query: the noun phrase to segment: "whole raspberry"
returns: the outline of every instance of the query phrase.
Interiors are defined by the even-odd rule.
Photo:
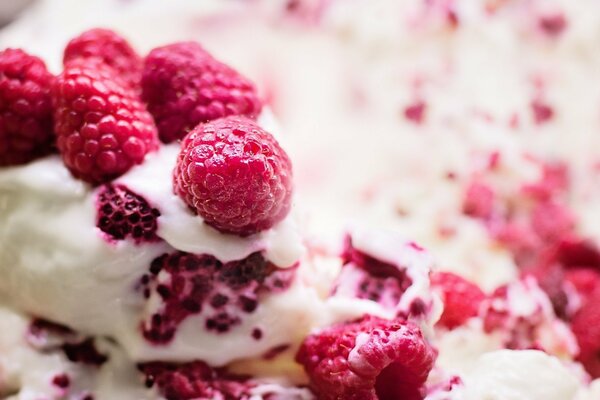
[[[157,219],[160,214],[157,208],[152,208],[144,198],[131,191],[126,187],[122,185],[116,185],[108,184],[101,187],[98,193],[97,200],[97,227],[109,236],[112,240],[121,240],[131,237],[137,244],[144,241],[151,242],[159,240],[156,231],[158,227]]]
[[[227,116],[238,115],[254,118],[260,113],[262,105],[254,86],[250,81],[228,66],[216,60],[195,42],[184,42],[153,49],[145,59],[142,81],[142,97],[155,119],[161,140],[166,143],[182,138],[199,123]]]
[[[478,286],[453,273],[445,272],[434,272],[431,277],[431,284],[433,288],[437,288],[441,293],[444,309],[440,319],[437,324],[449,329],[453,329],[465,323],[468,319],[477,315],[479,310],[479,306],[486,296]]]
[[[91,58],[96,57],[100,59],[105,63],[115,69],[120,76],[131,85],[135,87],[140,85],[143,60],[123,37],[109,29],[96,28],[84,32],[70,41],[67,45],[64,51],[63,61],[66,66],[71,61],[78,58]]]
[[[50,153],[53,149],[54,137],[52,130],[52,116],[50,90],[52,83],[53,77],[47,70],[43,61],[36,57],[30,55],[19,49],[7,49],[0,52],[0,166],[23,164]]]
[[[161,394],[168,400],[216,399],[223,400],[247,400],[251,397],[250,390],[254,385],[247,381],[247,378],[227,373],[226,371],[214,369],[202,361],[195,361],[190,363],[176,364],[161,362],[152,362],[138,365],[139,370],[146,376],[146,383],[148,387],[156,386]]]
[[[366,316],[359,320],[330,327],[307,337],[302,344],[296,356],[296,360],[303,365],[310,379],[310,386],[320,400],[397,400],[418,400],[423,399],[422,389],[435,360],[435,352],[425,340],[417,326],[409,322],[384,320],[376,317]]]
[[[573,333],[577,339],[579,345],[580,351],[577,359],[581,362],[591,376],[595,378],[600,377],[600,307],[597,306],[600,304],[600,291],[596,290],[587,300],[581,308],[573,317],[571,326]]]
[[[292,189],[292,168],[290,159],[274,138],[254,122],[244,117],[228,117],[197,126],[184,138],[174,173],[174,191],[186,202],[189,207],[203,217],[206,223],[225,233],[232,233],[245,236],[270,228],[286,216],[290,208]]]
[[[68,169],[76,177],[93,184],[107,182],[118,177],[128,171],[132,166],[142,163],[147,153],[156,149],[158,145],[156,130],[151,117],[137,97],[133,89],[129,88],[117,75],[113,69],[95,59],[78,59],[69,63],[62,74],[58,76],[53,87],[54,120],[58,148]]]

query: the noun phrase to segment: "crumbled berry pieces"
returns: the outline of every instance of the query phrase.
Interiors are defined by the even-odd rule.
[[[64,51],[63,63],[66,65],[71,61],[78,58],[98,58],[103,62],[115,69],[119,76],[129,83],[132,87],[136,87],[140,85],[142,66],[142,59],[135,51],[125,39],[115,32],[108,29],[96,28],[84,32],[69,42]]]
[[[439,290],[444,304],[444,310],[437,324],[449,329],[453,329],[464,324],[470,318],[478,315],[480,305],[486,296],[481,289],[473,283],[455,274],[448,272],[437,272],[432,274],[431,279],[431,286]]]
[[[600,290],[596,290],[587,300],[573,318],[571,327],[579,345],[580,351],[577,359],[581,362],[591,376],[595,378],[600,377],[600,306]]]
[[[155,120],[159,130],[160,139],[166,143],[182,138],[198,124],[226,116],[239,115],[253,118],[259,115],[262,105],[253,84],[230,67],[216,60],[195,42],[184,42],[169,45],[152,50],[145,60],[142,81],[142,96]]]
[[[70,379],[68,375],[63,373],[64,374],[58,374],[54,376],[52,380],[52,384],[58,387],[58,388],[65,389],[69,387],[70,383]]]
[[[409,322],[387,320],[367,316],[357,321],[333,326],[308,336],[302,344],[296,356],[296,360],[303,365],[310,379],[310,387],[321,400],[353,399],[360,400],[393,400],[397,399],[416,400],[423,399],[422,388],[432,367],[436,356],[434,351],[426,341],[417,326]]]
[[[89,338],[80,342],[74,343],[65,343],[62,347],[65,354],[70,361],[80,363],[97,366],[101,365],[107,361],[108,357],[97,350],[94,343],[93,339]]]
[[[473,182],[467,188],[463,206],[463,211],[465,214],[476,218],[487,219],[491,217],[494,210],[495,193],[492,188],[487,185],[480,182]]]
[[[97,227],[102,231],[107,234],[110,239],[115,240],[123,240],[130,237],[137,243],[158,241],[159,238],[156,233],[158,226],[157,219],[160,215],[159,210],[150,206],[150,204],[141,196],[133,192],[123,185],[117,185],[107,184],[100,187],[97,197]]]
[[[244,117],[228,117],[200,125],[188,134],[182,143],[182,149],[178,158],[174,173],[174,190],[190,208],[202,217],[206,223],[225,233],[233,233],[241,236],[245,236],[268,229],[284,218],[290,210],[292,190],[292,168],[290,159],[274,138],[254,122]]]
[[[159,392],[168,400],[216,399],[229,400],[248,400],[250,396],[250,389],[254,386],[246,377],[230,374],[223,370],[212,368],[202,361],[196,361],[179,365],[161,362],[155,362],[140,364],[138,368],[146,376],[146,386],[151,387],[156,386]]]
[[[54,77],[48,72],[43,61],[20,50],[8,48],[0,52],[0,166],[6,166],[23,164],[51,153],[54,148],[54,135],[52,129],[52,115],[50,91]]]
[[[53,89],[54,117],[57,145],[67,167],[74,176],[93,184],[108,182],[126,172],[134,165],[142,163],[147,153],[156,149],[158,145],[156,130],[151,117],[137,97],[134,91],[123,82],[113,69],[94,59],[76,59],[67,64],[63,72],[57,79]]]
[[[280,269],[268,261],[259,253],[255,253],[242,260],[223,263],[209,255],[196,255],[180,252],[164,254],[153,261],[150,267],[150,275],[142,280],[146,282],[145,297],[157,296],[162,300],[163,306],[142,323],[142,329],[145,339],[155,343],[167,343],[172,340],[179,324],[189,316],[202,313],[206,329],[214,333],[224,333],[241,322],[244,314],[255,312],[259,304],[259,298],[262,293],[283,291],[289,287],[294,276],[294,268]],[[167,275],[170,279],[162,279],[163,275]]]

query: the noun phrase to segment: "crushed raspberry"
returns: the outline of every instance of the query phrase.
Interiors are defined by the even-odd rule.
[[[127,172],[132,166],[142,163],[147,153],[156,149],[158,145],[156,130],[151,117],[137,98],[135,91],[128,87],[111,68],[94,59],[77,59],[70,62],[56,81],[53,90],[55,129],[57,136],[57,145],[67,167],[74,176],[93,184],[108,182]]]
[[[153,49],[145,59],[142,81],[142,96],[154,118],[158,127],[160,139],[166,143],[182,138],[198,124],[227,116],[237,115],[255,118],[260,114],[262,104],[252,83],[232,68],[216,60],[195,42],[184,42]]]
[[[535,182],[523,185],[522,192],[535,200],[542,201],[550,200],[554,196],[559,195],[569,189],[570,185],[570,174],[568,166],[564,163],[560,162],[552,162],[543,164],[542,169],[542,176],[540,180]]]
[[[0,52],[0,167],[23,164],[51,153],[54,148],[54,135],[52,129],[52,116],[50,90],[54,78],[47,70],[42,60],[19,49],[6,49]]]
[[[554,111],[552,107],[546,103],[540,100],[535,100],[531,102],[531,108],[533,115],[534,120],[536,124],[540,125],[549,122],[554,116]]]
[[[151,207],[147,201],[142,197],[133,192],[123,185],[116,185],[108,184],[101,187],[97,196],[97,221],[96,226],[113,240],[123,240],[130,236],[136,243],[147,242],[153,242],[160,239],[156,234],[158,226],[157,219],[160,215],[158,209]]]
[[[157,344],[169,342],[175,335],[178,325],[189,316],[203,314],[206,329],[215,333],[223,333],[240,323],[244,315],[254,312],[258,308],[261,294],[284,291],[289,287],[294,276],[295,268],[280,269],[268,261],[259,253],[254,253],[243,260],[224,263],[209,255],[196,255],[180,252],[164,254],[153,261],[150,267],[150,275],[143,279],[146,283],[145,296],[149,297],[153,294],[162,300],[163,306],[142,323],[142,331],[146,339]],[[163,279],[163,275],[167,275],[169,279]]]
[[[111,67],[126,81],[133,87],[139,86],[141,77],[142,65],[142,59],[135,51],[125,39],[115,32],[108,29],[96,28],[84,32],[69,42],[64,51],[63,63],[66,65],[71,61],[78,58],[98,58]]]
[[[543,32],[552,37],[556,37],[560,35],[566,29],[567,25],[567,21],[565,15],[561,13],[554,14],[544,15],[539,18],[538,23],[539,27]]]
[[[600,271],[600,251],[594,243],[574,236],[564,238],[557,244],[556,258],[559,263],[566,268],[583,267],[589,267]]]
[[[367,316],[357,321],[333,326],[308,336],[302,344],[296,356],[296,360],[303,365],[310,379],[310,386],[320,400],[354,399],[377,400],[423,400],[422,389],[436,357],[435,352],[425,340],[416,325],[403,321],[393,321]]]
[[[404,115],[407,120],[416,123],[414,124],[419,124],[423,123],[425,115],[426,108],[426,104],[422,101],[417,101],[417,102],[406,107],[404,111]]]
[[[180,364],[173,364],[161,362],[154,362],[141,364],[137,367],[145,376],[147,388],[156,386],[159,392],[168,400],[216,399],[229,400],[250,400],[250,389],[254,386],[247,377],[230,374],[221,369],[214,369],[201,361],[195,361],[190,363]]]
[[[531,227],[536,234],[546,242],[552,242],[570,234],[575,224],[574,217],[568,208],[555,202],[548,201],[539,203],[534,207],[531,213]]]
[[[52,380],[52,384],[58,387],[58,388],[65,389],[69,387],[70,383],[70,379],[68,375],[63,373],[64,374],[59,374],[54,376]]]
[[[432,288],[436,288],[441,292],[442,300],[444,304],[443,312],[437,324],[449,329],[453,329],[464,324],[470,318],[478,315],[481,303],[486,297],[483,291],[475,284],[455,274],[448,272],[437,272],[432,274],[431,279]]]
[[[477,218],[486,219],[491,217],[494,210],[495,194],[492,188],[485,184],[477,182],[472,182],[467,189],[463,204],[463,212],[467,215]]]
[[[379,303],[388,308],[393,309],[397,306],[403,294],[413,282],[406,273],[406,268],[379,260],[353,247],[351,236],[346,236],[345,247],[342,256],[344,265],[333,294],[350,291],[354,297],[371,300]]]
[[[583,304],[587,303],[595,292],[600,292],[600,271],[589,268],[573,268],[564,272],[564,279],[572,285],[580,296]]]
[[[595,291],[589,299],[573,317],[571,326],[573,333],[577,339],[579,345],[580,351],[577,359],[581,362],[591,376],[595,378],[600,377],[600,307],[597,306],[600,304],[600,291]]]
[[[174,190],[192,210],[198,213],[206,223],[225,233],[232,233],[245,236],[270,228],[286,216],[291,208],[292,182],[292,168],[290,159],[274,138],[254,122],[244,117],[228,117],[197,126],[184,140],[174,173]]]

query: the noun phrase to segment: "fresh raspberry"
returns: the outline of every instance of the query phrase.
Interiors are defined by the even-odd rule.
[[[123,174],[136,164],[142,163],[147,153],[156,149],[158,145],[156,130],[151,117],[135,94],[116,74],[113,69],[94,59],[77,59],[69,63],[63,72],[57,79],[53,89],[55,128],[57,136],[57,145],[66,165],[74,176],[93,184],[97,184],[109,181]]]
[[[280,269],[268,261],[259,253],[254,253],[242,260],[223,263],[211,255],[196,255],[180,252],[164,254],[153,261],[150,267],[150,275],[146,275],[142,280],[146,297],[155,296],[161,300],[163,306],[142,323],[141,329],[145,338],[154,343],[167,343],[172,340],[180,323],[191,315],[203,315],[206,329],[215,333],[223,333],[229,331],[232,326],[240,324],[245,314],[253,313],[257,308],[262,293],[283,291],[289,287],[294,276],[295,268]],[[158,274],[168,275],[171,279],[159,279]]]
[[[100,188],[97,197],[97,227],[109,236],[112,240],[122,240],[128,237],[133,238],[136,243],[158,241],[159,239],[156,233],[158,226],[157,219],[160,215],[159,210],[150,206],[146,199],[133,192],[123,185],[118,185],[106,184]]]
[[[569,235],[574,227],[575,222],[574,217],[568,208],[555,202],[546,201],[536,204],[531,213],[531,227],[536,234],[546,242],[553,242],[561,238]]]
[[[566,271],[565,270],[564,277],[567,282],[571,283],[581,297],[582,304],[587,303],[593,296],[595,292],[600,292],[600,271],[589,268],[574,268]]]
[[[63,63],[66,65],[71,61],[78,58],[98,58],[108,65],[115,69],[118,74],[133,87],[140,85],[142,67],[143,63],[142,59],[122,36],[109,29],[96,28],[84,32],[69,42],[64,51]]]
[[[274,138],[254,122],[244,117],[228,117],[197,126],[183,141],[182,147],[174,172],[174,191],[196,212],[210,225],[222,232],[246,236],[269,228],[286,217],[291,205],[292,183],[292,168],[290,159]]]
[[[367,316],[355,322],[339,324],[310,335],[303,342],[296,356],[296,361],[301,363],[309,376],[311,387],[320,400],[397,400],[423,400],[422,389],[436,357],[435,352],[425,340],[417,326],[409,322],[384,320],[376,317]]]
[[[54,137],[52,130],[52,115],[50,91],[53,77],[47,70],[43,61],[36,57],[30,55],[19,49],[7,49],[0,52],[0,166],[5,166],[23,164],[50,153],[53,149]]]
[[[494,210],[495,193],[491,187],[483,183],[473,182],[468,186],[463,204],[463,212],[467,215],[477,218],[485,219],[490,218]]]
[[[254,86],[250,81],[228,66],[216,60],[195,42],[184,42],[169,45],[152,50],[145,60],[142,81],[142,96],[154,118],[159,130],[160,139],[166,143],[182,138],[199,123],[233,115],[240,115],[253,118],[259,115],[262,105]]]
[[[563,237],[556,246],[556,261],[566,268],[588,267],[600,271],[600,251],[596,245],[590,241],[581,238],[574,235],[571,237]]]
[[[441,293],[444,309],[440,319],[437,324],[449,329],[453,329],[464,324],[470,318],[478,315],[480,304],[486,297],[483,291],[475,284],[455,274],[448,272],[434,272],[431,277],[431,284],[433,288],[437,288]]]
[[[190,363],[180,364],[175,364],[160,362],[154,362],[141,364],[137,367],[146,377],[146,386],[151,387],[155,385],[163,396],[168,400],[216,399],[223,400],[247,400],[251,397],[250,390],[254,385],[248,381],[247,377],[230,374],[223,370],[212,368],[202,361],[195,361]]]
[[[600,291],[596,291],[573,317],[571,328],[578,342],[580,350],[578,359],[583,365],[591,376],[595,378],[600,377],[600,306]]]

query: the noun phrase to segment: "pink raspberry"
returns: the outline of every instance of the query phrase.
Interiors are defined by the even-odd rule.
[[[203,218],[205,222],[222,232],[245,236],[270,228],[285,217],[290,210],[292,190],[292,168],[290,159],[274,138],[253,121],[243,117],[228,117],[200,125],[190,132],[183,141],[181,151],[177,161],[174,173],[174,190],[185,202],[189,207]]]
[[[206,330],[216,333],[227,333],[232,327],[241,323],[245,315],[252,313],[259,307],[260,296],[264,293],[283,291],[289,287],[295,272],[294,268],[280,269],[268,261],[259,253],[255,253],[242,260],[223,263],[211,255],[196,255],[180,252],[164,254],[153,261],[150,267],[150,274],[141,279],[144,286],[144,295],[148,298],[153,294],[159,297],[163,305],[159,310],[142,323],[142,333],[147,340],[158,344],[171,342],[180,323],[190,316],[200,314],[205,321]],[[159,273],[170,276],[167,284],[157,277]]]
[[[115,69],[120,76],[133,87],[140,86],[142,66],[142,59],[135,51],[125,39],[115,32],[108,29],[96,28],[84,32],[69,42],[64,51],[63,63],[66,65],[71,61],[78,58],[98,58],[111,67]]]
[[[53,77],[47,70],[43,61],[36,57],[30,55],[19,49],[6,49],[0,52],[0,166],[5,166],[23,164],[50,153],[54,147],[54,137],[52,129],[52,116],[50,92]]]
[[[491,217],[494,210],[495,194],[492,188],[484,183],[474,182],[468,186],[463,204],[463,211],[465,214],[476,218],[487,219]]]
[[[109,236],[112,240],[121,240],[131,237],[136,243],[140,243],[144,241],[151,242],[159,240],[156,234],[158,226],[157,219],[160,215],[158,209],[151,207],[147,201],[142,197],[131,191],[126,187],[122,185],[118,185],[106,184],[100,188],[97,197],[97,227]]]
[[[229,400],[250,400],[250,390],[254,385],[244,377],[231,374],[221,369],[214,369],[202,361],[195,361],[190,363],[180,364],[175,364],[160,362],[152,362],[139,365],[139,369],[146,377],[146,383],[148,387],[156,386],[161,394],[168,400],[216,399]]]
[[[449,329],[453,329],[464,324],[470,318],[478,315],[480,304],[486,297],[483,291],[475,284],[455,274],[448,272],[434,272],[431,277],[431,283],[432,287],[438,289],[441,293],[442,299],[444,306],[443,314],[437,324]]]
[[[259,115],[262,105],[254,86],[250,81],[228,66],[216,60],[195,42],[184,42],[169,45],[152,50],[145,60],[142,82],[142,96],[157,124],[161,140],[166,143],[182,138],[192,129],[200,123],[232,115],[240,115],[253,118]]]
[[[600,307],[597,306],[600,304],[600,291],[596,290],[587,300],[587,301],[575,315],[572,320],[571,325],[572,330],[578,342],[580,350],[578,359],[583,365],[591,376],[595,378],[600,377]]]
[[[54,85],[53,94],[55,131],[57,135],[57,145],[67,167],[74,176],[92,184],[104,183],[116,178],[128,171],[132,166],[142,163],[147,153],[157,149],[158,145],[156,130],[151,117],[137,97],[134,91],[121,80],[113,69],[94,59],[78,59],[69,63]]]
[[[423,399],[422,389],[435,360],[436,354],[423,337],[419,329],[413,323],[402,321],[391,321],[369,316],[365,316],[358,321],[336,325],[308,336],[302,344],[296,356],[296,360],[303,365],[310,379],[310,386],[320,400],[397,400],[418,400]]]

